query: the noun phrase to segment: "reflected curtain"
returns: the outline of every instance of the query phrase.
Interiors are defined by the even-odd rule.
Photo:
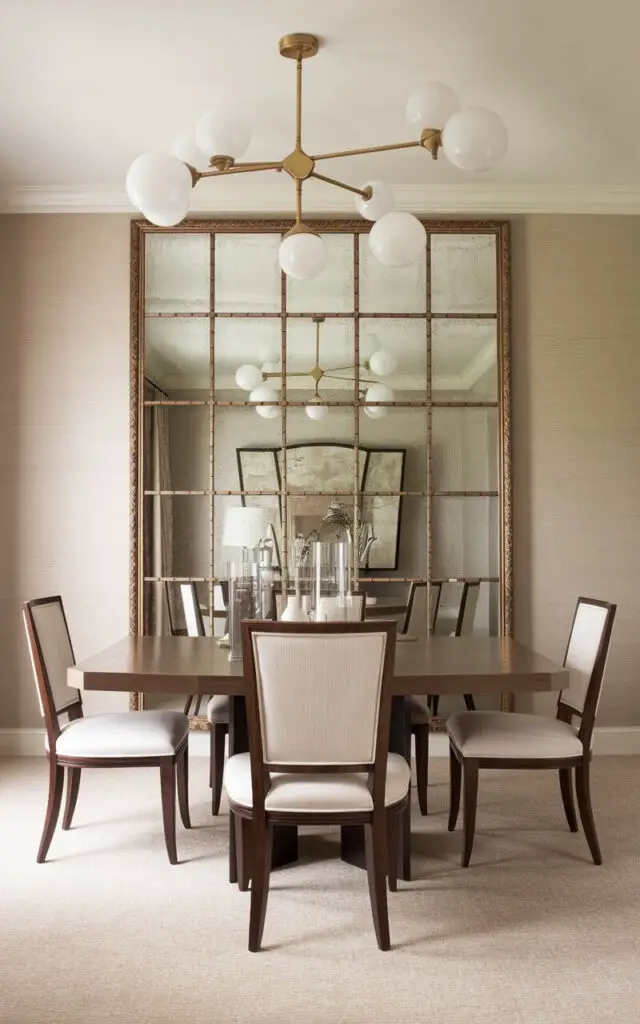
[[[171,576],[173,571],[172,557],[173,543],[173,519],[172,498],[155,496],[145,499],[152,504],[145,519],[145,575],[154,577]],[[145,410],[145,437],[144,450],[147,455],[144,471],[145,481],[145,490],[170,490],[171,484],[168,409],[162,406],[147,406]],[[144,635],[162,635],[171,633],[171,620],[176,621],[176,607],[168,608],[168,601],[174,601],[173,587],[151,583],[148,599],[145,603]],[[145,381],[144,396],[147,401],[160,400],[165,395],[149,381]]]

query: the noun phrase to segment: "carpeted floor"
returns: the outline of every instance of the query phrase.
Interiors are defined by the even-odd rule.
[[[554,773],[481,775],[477,838],[472,865],[466,872],[458,866],[460,835],[446,833],[447,760],[434,758],[430,817],[415,815],[414,880],[390,898],[392,952],[380,953],[375,943],[364,875],[336,859],[337,834],[304,836],[302,863],[273,874],[262,954],[246,952],[249,897],[227,883],[227,818],[209,816],[205,758],[192,758],[191,806],[195,829],[177,834],[181,865],[170,867],[163,844],[158,781],[155,769],[84,773],[73,831],[55,834],[47,865],[34,864],[47,793],[44,759],[0,760],[0,1020],[9,1024],[336,1024],[462,1024],[637,1024],[640,1017],[640,758],[599,757],[594,763],[594,800],[605,865],[593,867],[583,836],[567,832]]]

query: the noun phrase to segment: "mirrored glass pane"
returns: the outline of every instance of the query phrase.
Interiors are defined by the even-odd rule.
[[[412,401],[424,401],[426,397],[427,363],[427,336],[426,321],[421,319],[365,318],[360,319],[360,337],[359,341],[361,376],[366,387],[366,379],[371,382],[384,384],[396,393],[396,398]]]
[[[178,390],[199,389],[209,393],[210,359],[209,320],[205,318],[176,318],[166,319],[146,318],[144,346],[145,376],[167,393]]]
[[[497,329],[495,320],[436,320],[432,320],[432,399],[437,400],[484,401],[496,400],[498,391],[497,356]]]
[[[278,257],[280,234],[217,234],[215,241],[215,304],[216,312],[250,313],[255,312],[279,312],[281,308],[281,274]]]
[[[145,310],[150,313],[208,312],[210,307],[210,235],[199,235],[151,233],[145,236]]]
[[[489,234],[469,234],[465,233],[445,234],[436,233],[431,235],[431,311],[435,313],[496,313],[496,237]]]
[[[426,499],[421,497],[406,497],[370,495],[365,492],[361,495],[361,519],[373,541],[370,546],[365,565],[361,570],[364,576],[369,572],[375,576],[425,577],[427,570],[426,517]]]
[[[440,636],[472,635],[483,636],[499,636],[499,584],[470,578],[457,580],[432,583],[432,590],[436,595],[439,591],[438,605],[434,624],[434,634]]]
[[[230,563],[248,559],[251,552],[262,543],[268,544],[272,553],[274,567],[280,567],[280,554],[281,536],[279,506],[279,499],[277,495],[246,496],[215,494],[214,499],[214,574],[217,578],[226,579],[229,573]],[[261,510],[259,514],[254,513],[256,508]]]
[[[489,491],[498,489],[498,408],[454,408],[433,408],[432,413],[432,487],[434,491]]]
[[[298,280],[290,277],[286,279],[287,289],[287,312],[327,313],[354,312],[354,242],[353,235],[333,234],[322,235],[327,258],[324,270],[316,277],[309,280]]]
[[[360,235],[359,247],[360,290],[359,295],[360,312],[403,313],[426,313],[426,245],[424,255],[419,263],[406,267],[387,267],[378,262],[371,252],[367,235]]]
[[[333,400],[349,400],[354,398],[354,320],[341,318],[317,319],[288,319],[287,324],[286,379],[288,400],[307,400],[321,404],[322,398]],[[273,387],[279,383],[275,378]]]
[[[278,388],[280,381],[279,377],[272,378],[265,375],[281,372],[281,318],[248,318],[238,319],[216,318],[214,357],[216,398],[220,400],[247,400],[252,389],[265,384]]]
[[[496,497],[433,497],[432,538],[432,578],[448,580],[481,577],[497,577],[499,573],[499,503]]]
[[[391,491],[406,490],[427,493],[427,451],[426,440],[427,408],[395,407],[385,409],[385,416],[372,418],[367,413],[367,408],[360,407],[360,458],[362,466],[363,484],[362,489],[366,491]]]
[[[164,577],[205,577],[209,575],[210,553],[209,549],[210,523],[209,497],[200,495],[176,495],[172,496],[146,496],[144,500],[144,531],[145,549],[143,555],[143,571],[145,576]]]
[[[365,621],[390,620],[396,623],[399,635],[401,634],[407,617],[409,592],[409,584],[389,581],[378,583],[362,580],[360,588],[365,594]],[[414,603],[415,615],[411,615],[411,625],[419,630],[421,625],[421,608],[416,600]],[[415,636],[416,629],[412,627],[411,631]]]
[[[201,405],[193,406],[165,406],[146,406],[144,410],[146,444],[144,465],[146,490],[205,490],[209,488],[210,426],[209,407]]]

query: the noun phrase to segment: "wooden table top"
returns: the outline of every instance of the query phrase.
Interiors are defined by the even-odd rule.
[[[518,692],[559,690],[568,683],[568,671],[512,639],[488,637],[427,637],[414,640],[398,641],[396,650],[394,692],[400,695],[437,693],[442,694]],[[245,687],[241,662],[229,662],[227,649],[220,648],[210,637],[195,638],[175,636],[159,637],[139,637],[127,636],[108,648],[68,670],[68,685],[88,690],[183,694],[217,694],[244,695]]]

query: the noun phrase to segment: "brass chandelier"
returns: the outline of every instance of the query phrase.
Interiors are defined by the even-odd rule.
[[[343,365],[324,367],[320,364],[320,326],[325,320],[325,316],[315,315],[311,319],[316,325],[315,348],[315,362],[309,370],[299,371],[285,371],[275,368],[276,364],[267,361],[261,367],[248,363],[241,365],[236,372],[235,381],[239,388],[250,392],[249,398],[251,402],[278,403],[278,395],[269,382],[287,381],[291,378],[301,379],[312,378],[314,394],[305,408],[306,415],[313,420],[323,420],[329,413],[329,407],[323,403],[320,388],[321,381],[336,382],[355,382],[358,369],[358,400],[374,403],[394,401],[394,393],[387,385],[373,378],[361,376],[360,370],[383,377],[393,373],[397,365],[397,358],[389,349],[379,347],[357,365],[353,363]],[[280,408],[278,404],[256,405],[256,413],[264,418],[271,419],[280,415]],[[365,414],[372,418],[379,418],[387,415],[388,407],[384,405],[363,406]]]
[[[296,61],[296,132],[294,149],[279,162],[239,162],[249,144],[249,130],[237,119],[217,113],[206,113],[198,122],[194,133],[175,139],[169,154],[152,153],[139,156],[128,170],[126,185],[129,198],[151,223],[165,227],[177,225],[188,215],[191,191],[202,178],[267,171],[286,172],[295,182],[296,224],[283,236],[279,252],[280,266],[287,275],[299,279],[315,278],[324,268],[326,256],[323,239],[303,220],[302,203],[303,184],[313,178],[354,194],[357,211],[366,219],[375,222],[368,236],[373,256],[386,266],[407,266],[420,260],[425,249],[425,231],[419,220],[409,213],[393,210],[393,191],[383,182],[371,181],[359,187],[320,173],[316,166],[323,161],[365,154],[421,147],[437,159],[440,149],[451,163],[465,171],[486,171],[501,159],[507,147],[507,132],[497,113],[481,107],[462,108],[454,91],[442,83],[429,83],[411,95],[406,106],[407,121],[418,136],[412,141],[310,155],[302,147],[302,62],[318,54],[319,38],[304,32],[284,36],[279,43],[280,55]]]

